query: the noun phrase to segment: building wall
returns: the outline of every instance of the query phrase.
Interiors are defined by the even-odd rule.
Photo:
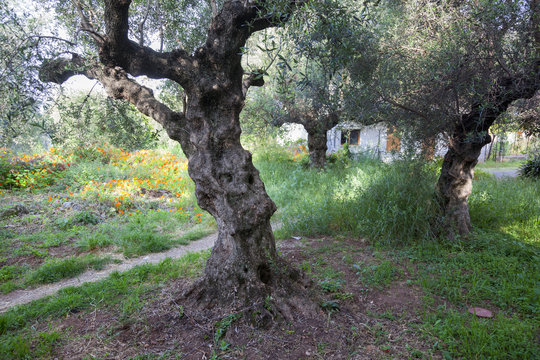
[[[300,140],[305,140],[307,144],[307,139],[308,135],[307,132],[301,124],[285,123],[281,128],[285,130],[278,138],[278,144],[282,145]]]
[[[349,150],[353,155],[363,153],[371,154],[374,158],[378,158],[386,162],[390,161],[396,158],[399,154],[404,152],[404,147],[402,143],[398,151],[389,151],[393,146],[387,146],[388,136],[388,128],[386,124],[380,123],[368,126],[364,126],[354,123],[342,123],[327,132],[327,154],[336,153],[342,146],[342,136],[345,136],[353,130],[359,130],[358,145],[349,145]],[[278,140],[279,144],[283,144],[302,140],[307,140],[307,133],[301,124],[286,124],[282,126],[286,131]],[[435,141],[435,147],[433,153],[433,157],[443,157],[447,151],[447,147],[444,139],[440,138]],[[489,144],[482,149],[478,162],[483,162],[489,148]],[[416,154],[420,154],[423,146],[419,144]]]

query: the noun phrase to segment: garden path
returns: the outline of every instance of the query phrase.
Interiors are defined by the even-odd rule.
[[[136,266],[144,264],[153,264],[158,263],[167,258],[177,259],[183,256],[189,252],[198,252],[212,247],[217,237],[217,232],[184,246],[177,247],[161,253],[154,253],[139,257],[126,260],[120,264],[114,264],[108,265],[105,269],[97,271],[93,270],[87,271],[76,277],[31,289],[25,289],[17,290],[5,295],[0,295],[0,314],[17,305],[21,305],[51,295],[64,288],[72,286],[78,286],[90,282],[95,282],[105,278],[115,271],[122,272],[126,271]]]
[[[493,170],[488,169],[489,170],[484,170],[494,175],[498,179],[509,177],[514,178],[518,176],[518,170],[516,169]]]

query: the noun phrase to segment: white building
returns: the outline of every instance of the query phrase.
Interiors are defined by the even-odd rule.
[[[351,123],[341,123],[327,132],[327,154],[333,153],[339,150],[345,142],[349,144],[349,151],[353,154],[369,154],[386,162],[391,160],[405,151],[400,139],[392,133],[386,124],[382,123],[366,126],[350,122]],[[307,140],[307,133],[302,125],[294,124],[285,124],[284,127],[286,131],[280,140],[280,143],[294,142],[300,140]],[[425,149],[427,153],[431,153],[432,156],[441,157],[445,155],[447,148],[445,142],[442,138],[430,145],[433,150]],[[489,149],[489,144],[483,148],[479,158],[480,163],[484,161]],[[417,153],[421,152],[423,146],[430,146],[427,144],[423,145],[419,144]]]

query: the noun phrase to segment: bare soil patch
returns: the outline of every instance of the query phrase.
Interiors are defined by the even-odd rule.
[[[328,238],[297,241],[292,239],[279,243],[282,256],[293,265],[302,268],[323,258],[327,261],[309,273],[314,282],[309,291],[311,301],[321,303],[333,301],[337,306],[331,309],[320,306],[318,312],[308,317],[302,314],[294,314],[291,320],[276,317],[267,330],[256,327],[254,319],[261,314],[247,312],[240,314],[239,310],[219,305],[210,310],[202,310],[181,295],[192,285],[192,281],[180,279],[155,287],[138,299],[135,311],[127,312],[115,306],[100,307],[97,303],[95,309],[88,312],[73,313],[50,324],[35,324],[39,328],[57,331],[63,335],[54,352],[59,359],[82,359],[90,356],[106,359],[126,359],[145,354],[148,359],[158,355],[165,359],[234,359],[374,359],[441,358],[426,338],[414,328],[424,308],[422,290],[406,281],[406,277],[414,275],[404,272],[387,286],[375,288],[362,283],[355,268],[350,264],[376,262],[369,248],[356,240],[337,240]],[[320,286],[322,273],[340,272],[340,292],[327,292]]]

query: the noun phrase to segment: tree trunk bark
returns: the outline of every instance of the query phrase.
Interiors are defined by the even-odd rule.
[[[210,213],[216,220],[218,228],[218,237],[208,261],[198,296],[223,303],[229,303],[261,300],[271,293],[271,289],[279,283],[278,260],[270,219],[276,208],[274,202],[270,199],[260,178],[258,170],[253,166],[251,154],[242,148],[240,141],[240,128],[239,115],[244,103],[240,83],[227,89],[196,94],[188,94],[188,99],[186,115],[193,151],[188,154],[188,171],[196,186],[195,191],[199,206]]]
[[[439,179],[437,185],[437,191],[440,197],[445,217],[445,223],[447,233],[450,239],[454,239],[456,234],[463,237],[467,236],[472,229],[469,212],[468,203],[468,199],[472,191],[472,183],[474,176],[474,168],[478,161],[482,148],[491,141],[491,137],[487,135],[475,141],[467,140],[465,136],[454,136],[449,143],[449,148],[444,158]]]
[[[326,130],[308,129],[306,128],[308,135],[308,147],[310,159],[310,163],[311,167],[315,168],[320,169],[324,168],[326,161],[327,141]]]

